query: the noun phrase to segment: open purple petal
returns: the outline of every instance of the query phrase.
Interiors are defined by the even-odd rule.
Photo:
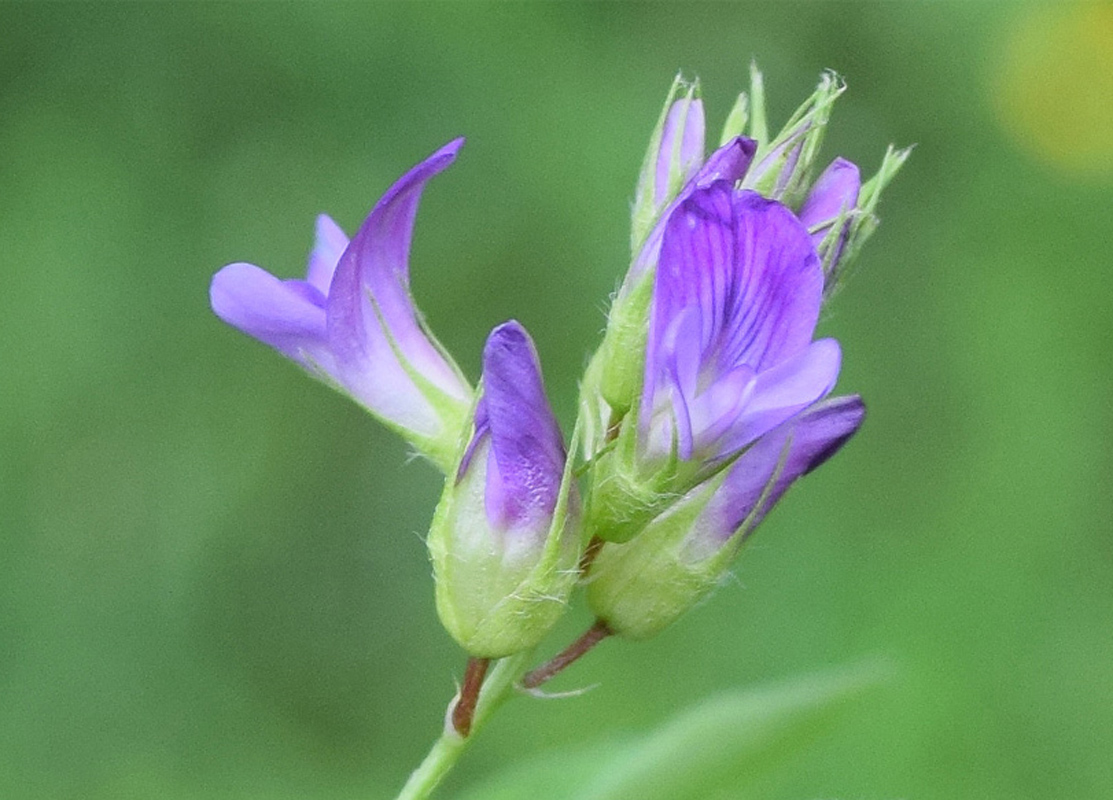
[[[501,529],[525,529],[545,535],[558,499],[566,455],[561,432],[546,397],[537,354],[528,333],[517,321],[510,321],[495,328],[488,337],[483,354],[483,406],[491,441],[488,459],[486,505],[489,522]]]
[[[828,399],[816,404],[797,417],[769,432],[756,442],[730,467],[724,482],[706,507],[696,528],[698,533],[689,546],[695,553],[710,554],[737,533],[744,537],[749,535],[789,487],[798,479],[819,466],[838,451],[858,429],[865,417],[865,406],[858,395]]]
[[[254,264],[234,263],[224,267],[214,275],[210,287],[210,303],[215,314],[224,321],[267,344],[310,369],[327,371],[331,366],[331,357],[327,354],[325,297],[307,282],[298,280],[282,281]]]
[[[349,244],[349,239],[335,221],[325,214],[321,214],[317,217],[315,243],[308,262],[306,281],[320,291],[323,296],[328,297],[331,282],[340,258]]]
[[[379,201],[344,252],[333,276],[327,303],[329,344],[336,358],[341,379],[348,391],[378,414],[406,428],[425,435],[437,433],[438,419],[410,373],[452,398],[466,403],[471,391],[456,369],[427,335],[409,292],[408,259],[414,219],[425,183],[452,163],[463,142],[462,138],[449,143],[405,174]]]
[[[735,452],[827,395],[834,388],[840,368],[841,353],[838,343],[833,339],[822,339],[814,342],[794,356],[756,376],[744,409],[734,421],[722,444],[724,452]]]
[[[736,191],[730,182],[720,181],[694,192],[668,219],[658,262],[647,342],[640,423],[644,445],[661,440],[652,430],[667,401],[683,411],[691,426],[690,450],[680,436],[680,457],[727,455],[828,393],[838,372],[838,346],[833,341],[811,344],[822,296],[824,275],[806,230],[785,206],[748,191]],[[660,393],[669,386],[671,399],[679,389],[684,401],[682,406]],[[747,373],[753,385],[741,383]]]

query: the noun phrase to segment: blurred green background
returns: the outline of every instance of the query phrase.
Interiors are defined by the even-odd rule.
[[[651,726],[716,689],[752,684],[882,654],[899,664],[897,679],[865,701],[768,788],[770,798],[1105,798],[1113,796],[1113,358],[1111,227],[1113,200],[1113,4],[899,3],[384,5],[4,5],[0,10],[0,798],[390,798],[437,732],[464,657],[438,626],[423,541],[439,478],[363,412],[209,313],[207,281],[224,262],[249,259],[287,277],[302,272],[315,214],[327,210],[351,232],[394,178],[454,135],[470,137],[457,165],[429,186],[416,227],[413,288],[434,329],[473,378],[486,330],[513,315],[535,334],[557,414],[572,424],[577,377],[603,326],[606,301],[627,265],[628,209],[645,142],[676,69],[701,77],[712,128],[721,124],[754,56],[764,70],[774,125],[809,93],[822,67],[839,70],[851,88],[837,107],[824,153],[851,157],[872,173],[887,143],[919,146],[882,204],[883,225],[821,327],[844,346],[843,390],[862,392],[872,413],[860,436],[830,465],[791,493],[746,552],[731,584],[651,643],[608,642],[556,686],[602,685],[579,700],[513,702],[475,744],[443,797],[534,753]],[[589,621],[578,604],[550,642],[554,650]]]

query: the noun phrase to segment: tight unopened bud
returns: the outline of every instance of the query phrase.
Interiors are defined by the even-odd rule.
[[[492,330],[484,350],[482,384],[469,439],[462,450],[454,481],[449,479],[435,514],[428,542],[435,572],[437,609],[449,633],[474,657],[500,658],[535,645],[563,612],[566,599],[574,583],[579,549],[579,500],[568,469],[562,436],[545,396],[538,360],[530,337],[517,322],[508,322]]]

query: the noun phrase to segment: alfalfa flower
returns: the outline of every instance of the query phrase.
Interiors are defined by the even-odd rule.
[[[655,274],[639,399],[618,430],[613,447],[594,466],[587,521],[592,534],[607,541],[624,541],[638,534],[645,524],[679,496],[719,471],[748,445],[827,395],[836,382],[842,353],[834,339],[813,340],[823,296],[824,274],[808,231],[789,209],[752,191],[736,189],[730,181],[719,181],[691,193],[668,218]]]
[[[510,321],[493,329],[483,351],[483,374],[472,421],[462,442],[454,479],[447,481],[427,539],[435,572],[437,608],[443,625],[473,657],[498,658],[535,645],[564,610],[565,601],[575,582],[580,536],[580,501],[568,466],[563,437],[545,395],[538,358],[530,337],[519,323]]]
[[[677,75],[652,135],[639,177],[632,214],[631,237],[632,262],[611,306],[606,334],[585,375],[584,399],[585,439],[594,447],[600,444],[612,416],[619,417],[627,411],[637,395],[641,374],[640,353],[644,350],[647,318],[654,274],[667,217],[691,192],[719,180],[738,181],[745,173],[758,145],[746,137],[732,137],[705,159],[705,126],[702,100],[698,97],[698,83],[688,83]]]
[[[637,536],[627,543],[604,545],[595,560],[586,593],[593,612],[608,631],[634,640],[651,637],[673,622],[718,585],[743,544],[790,486],[830,458],[858,430],[866,410],[860,398],[855,395],[824,400],[793,416],[752,443],[728,468],[684,494],[645,526]]]
[[[675,79],[651,139],[637,186],[631,224],[632,263],[613,301],[603,342],[588,366],[581,394],[581,411],[585,424],[585,441],[590,455],[606,448],[640,393],[653,280],[667,219],[691,192],[722,179],[780,202],[799,215],[811,232],[823,265],[826,299],[835,291],[860,247],[877,226],[876,209],[882,190],[899,170],[910,151],[889,150],[876,176],[862,185],[855,165],[840,157],[812,184],[820,149],[835,101],[845,92],[845,84],[832,72],[823,73],[814,91],[774,136],[768,130],[762,74],[752,66],[750,91],[740,94],[724,125],[718,149],[704,161],[705,118],[698,83]]]
[[[472,401],[473,391],[457,366],[427,328],[409,290],[409,252],[414,220],[425,183],[452,163],[464,141],[458,139],[441,148],[404,175],[382,196],[351,241],[329,217],[321,215],[305,279],[280,280],[254,264],[236,263],[224,267],[213,278],[209,296],[213,310],[223,320],[285,354],[317,378],[353,398],[445,471],[450,469],[458,439]]]

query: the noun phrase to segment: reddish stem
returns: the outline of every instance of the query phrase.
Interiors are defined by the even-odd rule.
[[[535,688],[546,682],[587,653],[601,641],[613,633],[604,621],[598,620],[583,635],[547,663],[523,676],[521,684],[524,688],[531,689]]]
[[[463,683],[459,696],[452,713],[452,724],[456,731],[465,738],[469,735],[481,687],[490,663],[490,659],[473,657],[468,659]]]
[[[587,576],[596,557],[604,545],[604,541],[599,536],[593,536],[583,553],[580,560],[578,568],[582,578]]]

